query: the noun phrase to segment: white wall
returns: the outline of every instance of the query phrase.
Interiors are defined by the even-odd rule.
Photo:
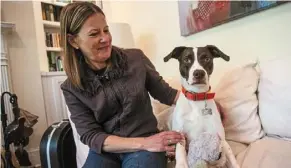
[[[209,44],[214,44],[231,57],[231,61],[227,63],[219,59],[215,60],[215,70],[210,82],[215,85],[220,77],[225,71],[234,66],[241,65],[244,63],[256,61],[257,59],[264,60],[287,55],[291,55],[291,19],[291,5],[290,3],[231,22],[222,25],[191,36],[185,37],[180,36],[178,6],[178,2],[174,1],[110,1],[111,12],[110,19],[116,22],[126,22],[131,25],[137,47],[141,48],[153,62],[160,73],[165,77],[177,77],[178,73],[178,63],[174,60],[167,63],[163,63],[163,57],[167,55],[175,46],[183,45],[198,46]]]

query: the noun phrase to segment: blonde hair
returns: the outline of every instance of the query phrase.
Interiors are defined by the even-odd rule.
[[[100,13],[105,16],[103,12],[99,7],[92,3],[88,2],[75,2],[67,5],[63,8],[60,15],[61,39],[61,46],[63,50],[62,53],[63,62],[64,70],[67,74],[68,78],[73,85],[78,88],[83,88],[81,81],[80,65],[79,62],[80,58],[77,57],[76,51],[70,43],[69,43],[67,38],[68,34],[74,35],[78,34],[80,30],[87,18],[94,14],[99,13]]]

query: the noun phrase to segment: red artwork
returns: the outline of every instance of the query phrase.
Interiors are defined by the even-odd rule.
[[[186,36],[192,34],[214,27],[223,23],[249,15],[253,13],[279,5],[286,2],[280,1],[233,1],[229,0],[221,1],[211,1],[197,0],[195,1],[179,1],[179,11],[181,34],[182,36]]]

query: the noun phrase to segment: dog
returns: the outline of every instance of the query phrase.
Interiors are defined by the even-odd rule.
[[[218,134],[221,141],[220,159],[211,163],[208,163],[209,167],[225,167],[225,165],[229,168],[240,168],[229,145],[225,139],[225,134],[220,112],[218,110],[214,99],[214,93],[210,92],[211,87],[209,83],[209,79],[214,69],[213,59],[217,58],[221,58],[226,61],[230,61],[230,57],[224,53],[214,45],[207,45],[202,47],[192,47],[180,46],[176,47],[164,58],[164,62],[168,62],[171,58],[178,60],[181,79],[182,90],[182,94],[180,94],[173,112],[168,122],[170,129],[173,130],[185,133],[187,137],[187,142],[185,143],[177,143],[175,156],[176,162],[176,168],[188,168],[187,155],[187,143],[196,137],[204,132],[208,132]]]

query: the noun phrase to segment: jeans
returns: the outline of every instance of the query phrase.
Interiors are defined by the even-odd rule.
[[[167,159],[164,152],[158,152],[160,153],[144,151],[140,151],[129,153],[118,154],[110,153],[106,153],[98,154],[94,151],[90,149],[88,156],[84,165],[83,168],[166,168],[167,163]]]

